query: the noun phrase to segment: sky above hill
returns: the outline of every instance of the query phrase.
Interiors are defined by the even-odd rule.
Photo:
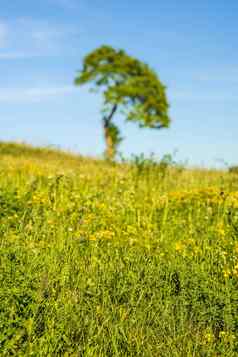
[[[148,156],[152,151],[158,158],[167,153],[177,152],[174,159],[194,165],[214,167],[224,164],[238,164],[238,0],[202,0],[198,1],[184,0],[150,1],[134,0],[42,0],[37,2],[30,0],[2,0],[0,16],[0,119],[1,131],[0,140],[18,140],[40,145],[54,145],[79,152],[86,155],[101,155],[104,149],[101,125],[100,109],[102,101],[101,95],[90,93],[88,87],[74,87],[73,80],[82,63],[83,57],[90,51],[103,44],[125,49],[128,53],[148,63],[158,74],[163,83],[166,84],[172,122],[170,129],[161,131],[140,129],[134,124],[126,124],[119,115],[115,119],[121,128],[124,141],[120,148],[123,155],[139,154],[143,152]]]

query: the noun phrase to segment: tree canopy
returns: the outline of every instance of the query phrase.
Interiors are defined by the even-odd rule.
[[[120,142],[119,129],[112,123],[112,119],[118,108],[122,111],[127,121],[137,122],[140,127],[144,127],[160,129],[169,127],[170,123],[168,112],[169,107],[166,95],[166,88],[161,82],[157,75],[148,65],[129,55],[123,50],[117,50],[109,46],[103,46],[90,53],[84,58],[82,70],[78,74],[75,80],[75,85],[81,85],[86,83],[93,82],[98,89],[102,87],[104,98],[103,110],[104,116],[104,128],[113,128],[114,135],[116,142],[116,146]]]

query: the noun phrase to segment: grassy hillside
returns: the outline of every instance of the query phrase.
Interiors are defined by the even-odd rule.
[[[49,149],[41,149],[13,143],[0,143],[0,150],[0,352],[1,356],[224,356],[238,356],[238,174],[204,170],[188,170],[149,163],[111,165],[107,163]]]

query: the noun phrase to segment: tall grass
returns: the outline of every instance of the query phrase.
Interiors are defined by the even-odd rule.
[[[192,170],[154,165],[138,166],[138,163],[110,165],[105,162],[75,157],[55,151],[36,149],[14,144],[0,144],[0,280],[0,355],[6,356],[238,356],[238,241],[238,208],[237,175],[220,171]]]

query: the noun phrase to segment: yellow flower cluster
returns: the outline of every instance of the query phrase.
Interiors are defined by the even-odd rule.
[[[42,192],[38,193],[35,193],[32,197],[31,203],[32,202],[34,204],[46,204],[48,202],[48,198],[47,195]]]
[[[195,189],[187,191],[170,192],[167,196],[168,197],[168,201],[174,204],[188,203],[195,202],[201,205],[218,205],[223,204],[227,207],[238,208],[238,191],[230,192],[225,192],[220,190],[216,188],[212,188],[199,189]],[[165,201],[165,198],[162,199]]]
[[[201,248],[195,240],[191,238],[189,238],[187,239],[180,240],[175,243],[175,250],[183,256],[193,257],[198,255],[203,252]]]
[[[115,236],[115,232],[108,230],[104,230],[96,232],[95,233],[90,235],[89,239],[92,240],[104,239],[107,240],[113,239]]]
[[[230,331],[223,331],[223,330],[219,332],[219,338],[222,342],[226,344],[230,344],[233,343],[236,338],[234,334],[229,332]],[[216,337],[213,332],[214,331],[208,330],[204,332],[203,339],[203,344],[212,344],[215,342],[216,338]]]

